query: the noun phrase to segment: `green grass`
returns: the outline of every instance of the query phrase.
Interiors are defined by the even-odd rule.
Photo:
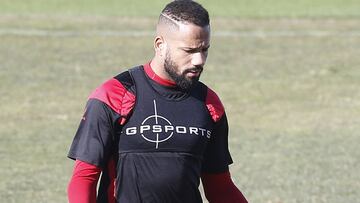
[[[222,7],[216,6],[215,1],[202,1],[219,17],[213,18],[213,32],[226,31],[246,32],[257,31],[269,32],[276,31],[290,31],[296,33],[317,30],[340,34],[325,36],[241,36],[225,37],[213,36],[208,62],[202,79],[220,95],[226,108],[230,126],[230,148],[235,162],[231,167],[233,179],[249,200],[255,203],[288,203],[309,202],[320,203],[357,202],[360,195],[359,161],[360,153],[358,149],[360,125],[360,94],[358,90],[360,85],[360,37],[340,35],[359,31],[360,19],[352,12],[359,7],[356,1],[333,1],[317,1],[313,10],[306,10],[311,1],[298,1],[299,8],[282,0],[267,6],[258,1],[249,1],[247,7],[241,7],[246,1],[234,1],[234,5],[224,3]],[[39,1],[0,1],[0,31],[9,28],[29,30],[66,31],[79,32],[80,36],[31,36],[7,34],[0,35],[0,180],[0,198],[2,202],[66,202],[66,186],[71,174],[73,162],[67,159],[66,155],[80,119],[87,97],[91,91],[103,81],[129,67],[147,62],[152,58],[152,37],[106,36],[85,36],[80,34],[95,30],[110,30],[119,32],[126,30],[153,30],[156,15],[163,5],[155,0],[152,5],[141,3],[144,16],[130,17],[112,16],[119,8],[127,16],[139,15],[131,8],[125,9],[113,1],[114,6],[96,9],[100,2],[93,1],[83,6],[84,1],[64,1],[56,8],[56,1],[50,1],[46,4]],[[230,8],[226,14],[225,8]]]
[[[296,1],[278,0],[267,1],[263,0],[226,0],[221,2],[214,0],[201,0],[199,2],[205,5],[213,16],[234,17],[330,17],[344,17],[359,16],[360,2],[356,0],[300,0]],[[55,14],[60,15],[100,15],[123,16],[157,16],[165,3],[170,1],[158,0],[147,1],[117,0],[78,0],[74,1],[64,0],[2,0],[0,3],[0,13],[7,14],[40,14],[51,15]]]

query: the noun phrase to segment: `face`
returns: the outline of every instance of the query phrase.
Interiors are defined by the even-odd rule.
[[[178,32],[168,38],[164,61],[164,69],[169,77],[181,88],[186,90],[191,88],[199,79],[206,61],[210,44],[210,30],[209,26],[205,27],[201,27],[194,25],[188,25],[181,24]]]

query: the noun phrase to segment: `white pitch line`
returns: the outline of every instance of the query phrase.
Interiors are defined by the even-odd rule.
[[[82,31],[60,30],[27,29],[0,28],[0,36],[4,36],[8,35],[13,36],[43,37],[89,37],[93,36],[106,37],[146,37],[155,35],[155,31],[143,30],[104,30]],[[260,30],[256,31],[215,31],[211,34],[216,37],[253,37],[257,38],[278,37],[360,37],[360,30],[338,31],[309,30],[299,31],[283,30],[267,31]]]
[[[116,36],[114,37],[121,36],[127,37],[130,36],[138,37],[145,36],[153,36],[155,32],[151,31],[147,31],[127,30],[123,31],[107,30],[82,31],[78,31],[58,30],[51,30],[31,29],[0,29],[0,36],[3,35],[9,35],[26,36],[33,37],[31,36],[40,37],[64,37],[85,36]]]

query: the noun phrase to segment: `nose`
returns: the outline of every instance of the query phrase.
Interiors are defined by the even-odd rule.
[[[193,54],[192,59],[192,65],[195,66],[204,66],[206,61],[207,55],[206,53],[202,52],[197,52]]]

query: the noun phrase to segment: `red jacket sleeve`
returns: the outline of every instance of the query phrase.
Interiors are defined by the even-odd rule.
[[[226,172],[217,174],[204,173],[201,177],[205,194],[206,197],[209,202],[210,203],[247,203],[246,199],[237,187],[236,187],[231,179],[230,173],[231,172],[227,171]]]
[[[96,203],[96,188],[97,184],[101,171],[101,169],[96,166],[83,162],[79,160],[76,160],[72,177],[69,183],[68,188],[68,197],[69,203]]]

